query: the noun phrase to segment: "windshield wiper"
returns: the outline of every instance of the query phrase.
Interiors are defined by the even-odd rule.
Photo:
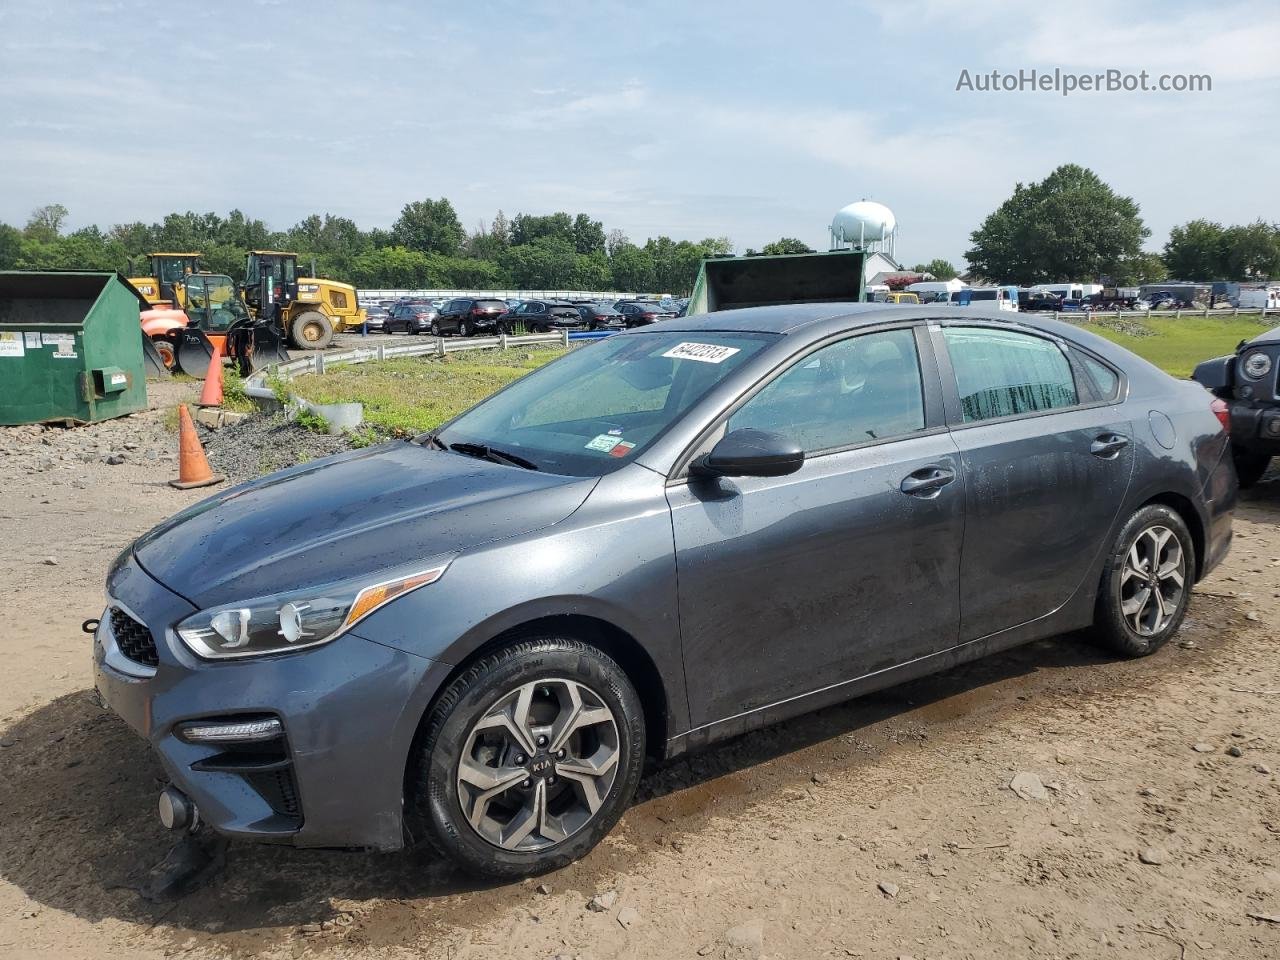
[[[504,463],[530,470],[539,470],[538,465],[525,458],[484,444],[464,442],[456,442],[448,445],[449,449],[461,454],[500,463]]]

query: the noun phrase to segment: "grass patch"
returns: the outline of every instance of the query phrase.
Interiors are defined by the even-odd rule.
[[[1130,350],[1176,377],[1189,378],[1194,367],[1201,361],[1234,352],[1240,340],[1253,338],[1275,324],[1261,321],[1258,315],[1237,317],[1211,315],[1207,318],[1201,316],[1177,318],[1155,317],[1144,319],[1126,317],[1123,322],[1130,330],[1118,329],[1114,324],[1108,325],[1105,317],[1099,322],[1081,322],[1078,324]]]
[[[255,412],[259,409],[252,399],[245,393],[245,384],[235,367],[231,366],[224,369],[223,374],[223,409],[235,412],[250,413]]]
[[[361,402],[364,406],[365,422],[379,431],[399,436],[411,436],[432,429],[516,379],[565,353],[561,346],[457,354],[440,359],[400,358],[337,367],[321,375],[308,374],[295,378],[290,385],[294,393],[315,403]]]

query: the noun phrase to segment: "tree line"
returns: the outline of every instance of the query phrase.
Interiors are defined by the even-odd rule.
[[[690,293],[702,259],[733,254],[733,243],[725,236],[695,242],[660,236],[639,244],[583,213],[497,215],[471,232],[464,229],[450,201],[442,198],[408,202],[389,229],[362,230],[351,218],[314,213],[281,233],[235,209],[224,217],[214,213],[170,213],[160,223],[131,223],[64,231],[68,210],[56,203],[36,209],[22,228],[0,223],[0,269],[95,269],[132,273],[143,266],[141,255],[151,250],[201,251],[206,269],[240,279],[246,249],[269,248],[297,251],[305,266],[314,261],[318,274],[366,288],[561,289]],[[1093,280],[1125,285],[1166,280],[1260,280],[1280,276],[1280,224],[1262,222],[1229,226],[1199,218],[1173,228],[1161,253],[1142,249],[1150,233],[1133,198],[1119,195],[1090,169],[1067,163],[1041,181],[1022,184],[971,233],[968,279],[1025,285],[1066,280]],[[749,256],[813,252],[802,240],[786,237],[744,253]],[[960,272],[948,261],[940,258],[910,268],[948,280]]]
[[[1127,285],[1168,279],[1258,281],[1280,276],[1280,225],[1259,220],[1249,225],[1227,226],[1199,218],[1173,228],[1161,253],[1143,251],[1142,244],[1150,235],[1134,199],[1119,195],[1092,171],[1072,163],[1059,167],[1042,181],[1016,185],[1013,194],[971,234],[972,248],[966,252],[971,274],[992,280],[1023,285],[1067,280],[1098,281]]]
[[[236,209],[223,217],[215,213],[170,213],[161,222],[116,224],[104,230],[96,225],[69,232],[63,229],[69,212],[59,203],[37,208],[22,228],[0,223],[0,269],[71,269],[116,270],[131,276],[147,269],[143,255],[150,251],[201,252],[204,269],[238,279],[243,276],[244,254],[249,249],[283,249],[297,252],[304,268],[314,261],[318,275],[349,282],[360,288],[486,288],[610,290],[689,293],[703,258],[731,255],[734,247],[726,236],[694,242],[661,236],[635,244],[620,230],[605,231],[602,222],[582,213],[518,214],[509,220],[500,210],[491,222],[466,232],[449,200],[442,198],[408,202],[390,229],[361,230],[351,218],[313,213],[282,233]]]

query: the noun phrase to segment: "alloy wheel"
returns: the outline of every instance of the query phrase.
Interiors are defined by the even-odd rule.
[[[490,843],[505,850],[526,852],[542,850],[568,839],[591,821],[611,793],[621,754],[617,720],[602,698],[585,685],[563,677],[526,683],[506,693],[485,712],[467,734],[457,769],[457,790],[462,813],[476,833]]]
[[[1187,572],[1185,555],[1180,540],[1170,528],[1157,524],[1145,528],[1138,533],[1127,552],[1120,579],[1121,610],[1128,626],[1140,636],[1151,637],[1163,631],[1177,614],[1183,597]]]

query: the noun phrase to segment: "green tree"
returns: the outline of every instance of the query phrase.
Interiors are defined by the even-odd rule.
[[[21,231],[8,224],[0,223],[0,269],[13,269],[21,255],[22,235]]]
[[[32,211],[24,230],[25,235],[30,239],[48,243],[54,241],[60,235],[62,227],[69,213],[66,207],[59,203],[54,203],[39,207]]]
[[[778,240],[765,244],[759,254],[769,256],[775,255],[796,254],[814,253],[813,249],[802,241],[794,238],[784,237]]]
[[[1259,219],[1252,224],[1232,226],[1223,232],[1224,250],[1224,269],[1220,276],[1226,279],[1243,280],[1280,276],[1280,229]],[[1215,277],[1205,276],[1200,279],[1213,279]]]
[[[397,220],[392,227],[392,233],[396,243],[408,249],[424,253],[434,253],[452,257],[459,253],[464,239],[464,232],[452,204],[445,197],[438,200],[427,199],[406,204]]]
[[[1169,273],[1164,261],[1160,254],[1144,251],[1131,258],[1126,258],[1112,278],[1118,285],[1129,286],[1160,282],[1168,278]]]
[[[564,289],[570,286],[577,263],[577,255],[571,241],[562,237],[545,235],[531,241],[512,246],[502,254],[501,267],[513,286],[520,289]]]
[[[628,242],[622,242],[613,250],[610,260],[611,274],[614,288],[619,291],[640,292],[651,291],[654,287],[654,261],[648,251]]]
[[[1169,239],[1164,246],[1163,258],[1171,276],[1182,279],[1215,278],[1225,274],[1225,244],[1224,231],[1221,224],[1203,219],[1196,219],[1171,229]]]
[[[1141,252],[1141,241],[1150,234],[1141,219],[1138,205],[1131,198],[1119,196],[1093,172],[1072,163],[1058,167],[1040,183],[1016,184],[1014,193],[971,234],[972,248],[965,253],[973,272],[1000,281],[1023,285],[1066,279],[1080,280],[1118,273],[1125,260]]]
[[[610,289],[612,278],[610,263],[602,250],[590,253],[577,255],[568,285],[569,289],[587,291],[598,291]]]
[[[558,212],[548,215],[539,215],[517,214],[511,224],[510,243],[515,246],[531,243],[539,239],[550,238],[562,240],[570,244],[575,244],[574,221],[567,212]]]
[[[923,274],[930,274],[940,281],[950,280],[958,276],[958,271],[950,261],[942,258],[936,258],[926,263],[920,263],[911,268],[913,272]]]
[[[605,254],[606,238],[601,221],[591,219],[585,214],[580,213],[573,219],[573,235],[576,252],[585,255],[598,253]]]

